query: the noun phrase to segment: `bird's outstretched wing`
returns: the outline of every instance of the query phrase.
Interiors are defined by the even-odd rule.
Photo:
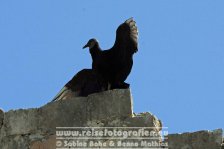
[[[116,38],[115,43],[112,49],[115,50],[116,52],[127,52],[131,54],[134,54],[138,49],[138,29],[136,25],[136,22],[132,19],[134,18],[131,18],[127,20],[118,27],[116,33]]]
[[[104,80],[101,75],[100,75],[93,70],[91,69],[84,69],[80,71],[64,86],[54,98],[52,101],[64,100],[71,99],[77,97],[85,97],[91,94],[104,91],[108,89],[108,83],[105,81]]]

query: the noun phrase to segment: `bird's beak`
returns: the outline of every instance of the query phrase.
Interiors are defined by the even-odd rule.
[[[84,49],[88,47],[89,47],[88,43],[82,48]]]

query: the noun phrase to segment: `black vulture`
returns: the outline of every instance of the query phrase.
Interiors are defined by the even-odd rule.
[[[59,92],[54,98],[52,101],[65,100],[70,99],[76,97],[81,97],[79,96],[85,97],[93,93],[101,92],[107,90],[108,90],[108,85],[107,81],[104,80],[100,74],[91,69],[83,69],[74,76]]]
[[[129,86],[130,85],[124,82],[130,73],[132,68],[133,62],[133,54],[137,52],[138,50],[138,29],[136,25],[136,22],[132,19],[134,18],[130,18],[123,23],[117,28],[116,33],[116,39],[114,44],[112,48],[107,50],[102,50],[99,45],[99,43],[96,39],[92,38],[88,42],[83,48],[89,47],[89,50],[93,61],[92,64],[92,69],[97,71],[98,73],[102,75],[104,79],[108,81],[111,86],[111,89],[120,88],[128,88]]]

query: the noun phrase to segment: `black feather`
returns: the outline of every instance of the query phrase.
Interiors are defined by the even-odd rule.
[[[91,69],[83,69],[74,76],[59,92],[54,98],[52,101],[64,100],[71,99],[75,97],[79,97],[80,96],[85,97],[91,94],[108,90],[108,83],[105,81],[104,80],[99,73],[98,73]]]
[[[86,46],[83,47],[87,47],[89,46],[90,53],[92,57],[93,62],[92,63],[92,69],[97,71],[98,73],[102,75],[102,77],[110,83],[112,87],[112,89],[117,88],[128,88],[129,86],[130,85],[124,82],[127,78],[131,71],[133,63],[133,54],[138,51],[138,29],[137,29],[135,21],[131,18],[122,23],[117,29],[116,34],[116,39],[114,45],[111,49],[107,50],[102,50],[99,45],[99,44],[96,39],[90,39]]]

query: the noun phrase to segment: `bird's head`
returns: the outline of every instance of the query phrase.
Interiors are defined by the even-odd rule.
[[[92,48],[99,43],[98,42],[96,39],[92,38],[93,39],[90,39],[87,43],[83,48],[83,49],[89,47],[90,50]]]

